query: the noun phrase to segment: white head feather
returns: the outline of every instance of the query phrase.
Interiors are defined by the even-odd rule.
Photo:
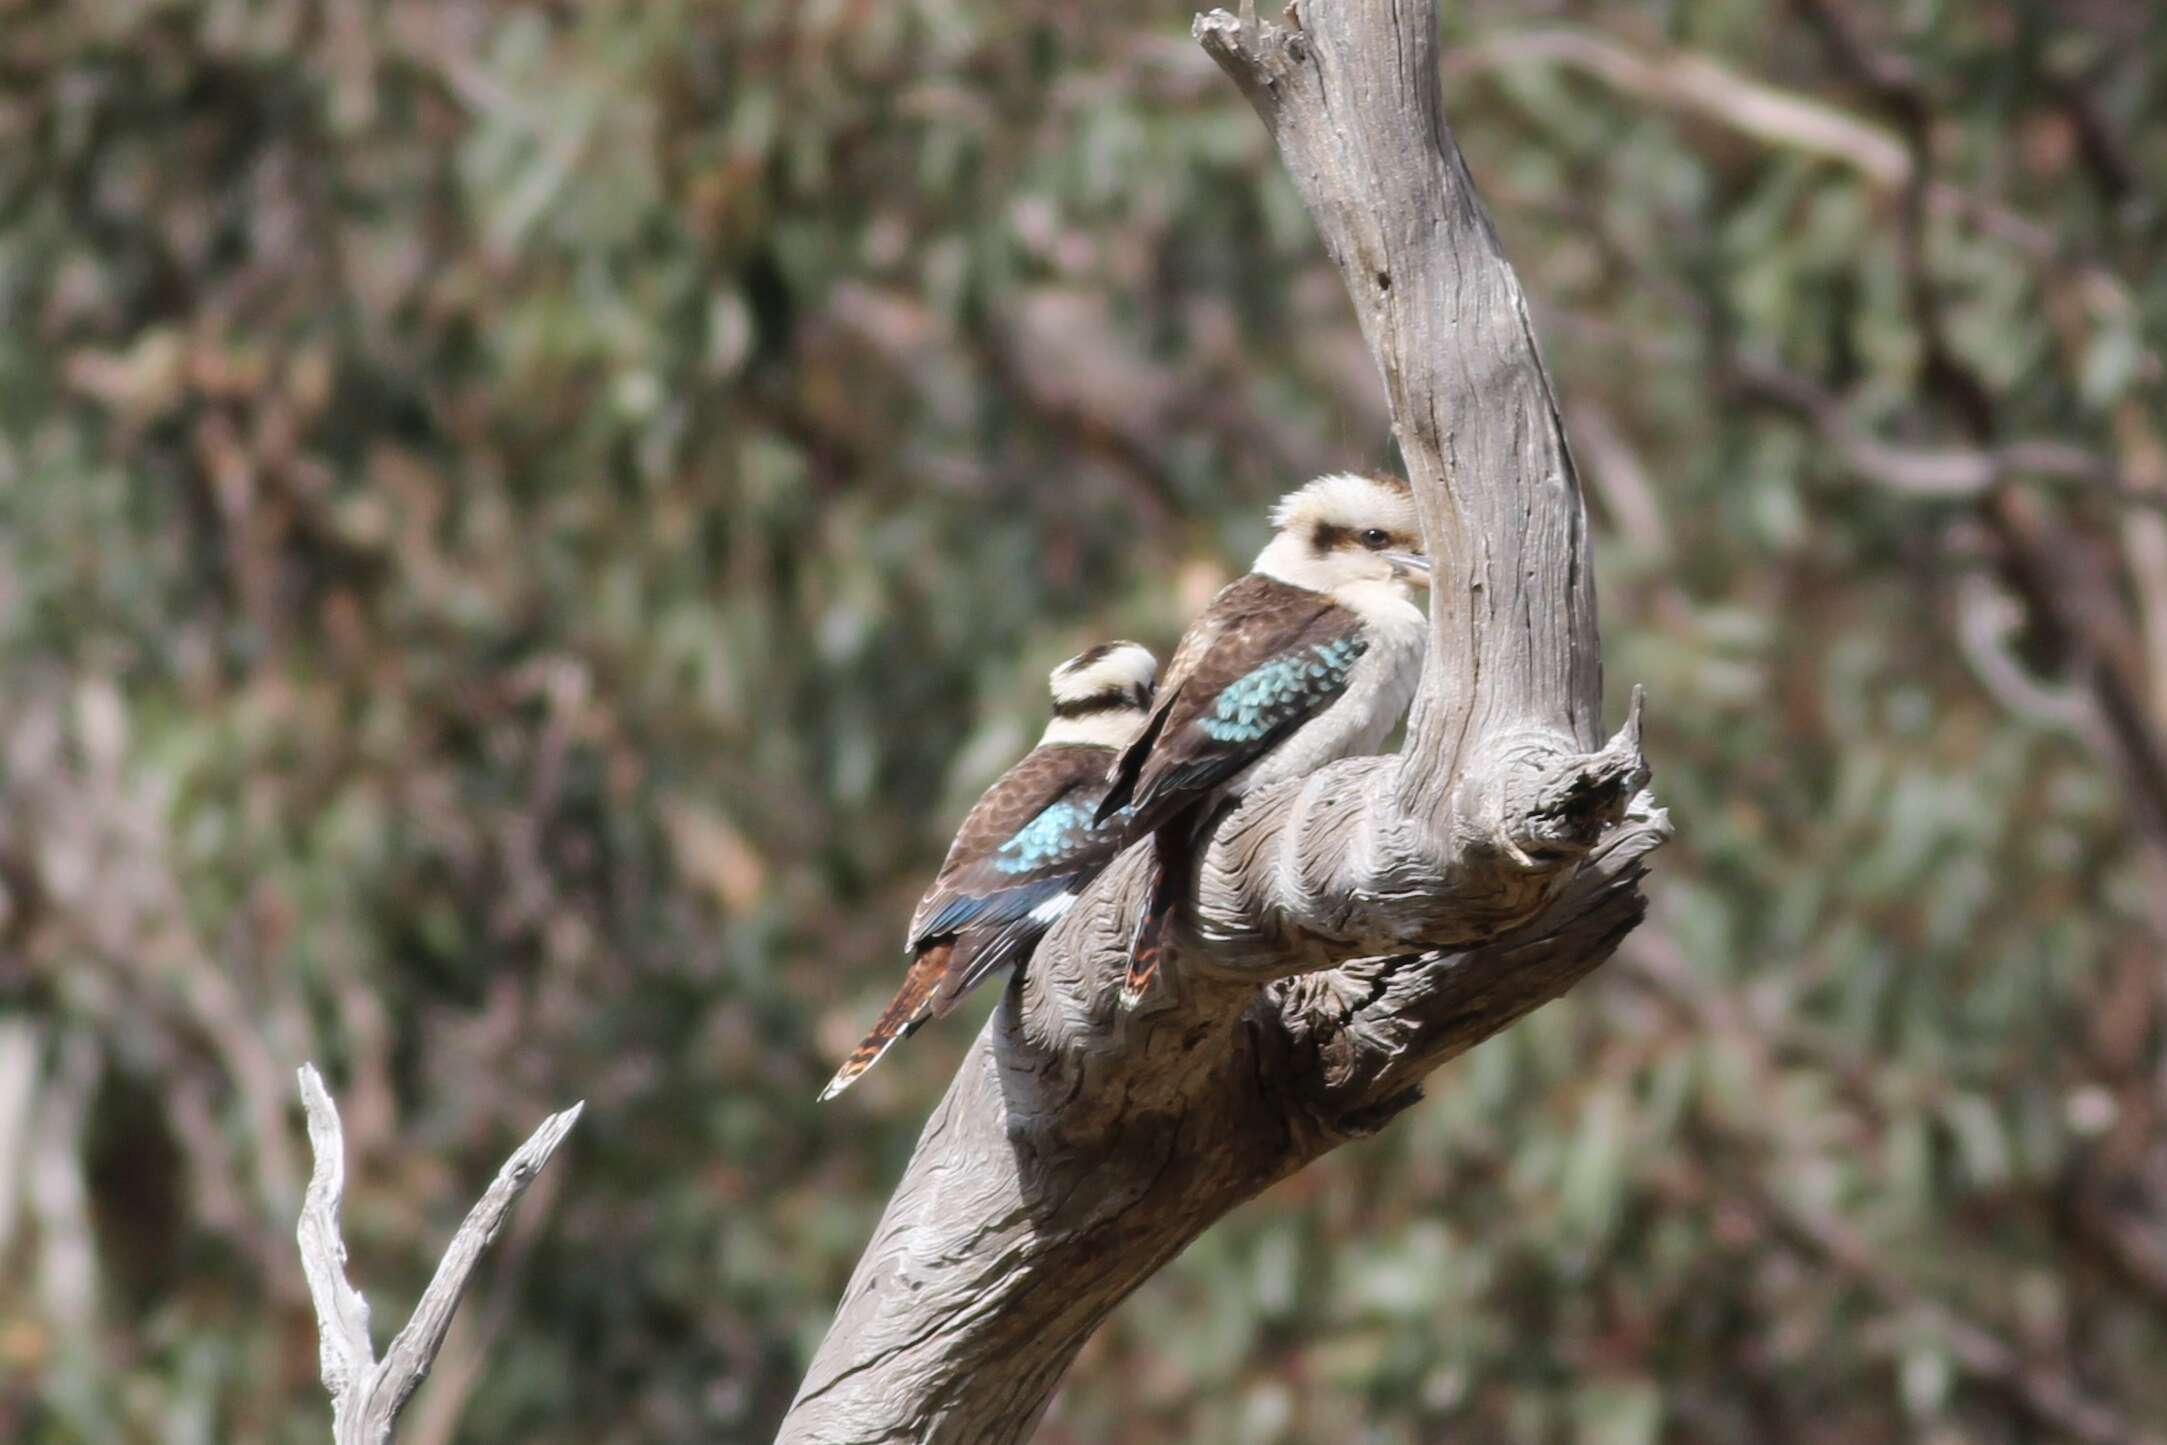
[[[1323,523],[1351,530],[1374,526],[1419,536],[1419,525],[1410,486],[1399,478],[1343,472],[1322,475],[1280,499],[1269,516],[1275,529],[1282,531]]]
[[[1128,641],[1116,641],[1095,647],[1058,665],[1049,676],[1051,698],[1056,704],[1083,701],[1111,693],[1124,692],[1137,695],[1139,702],[1147,701],[1153,687],[1157,669],[1156,657],[1142,645]]]
[[[1098,646],[1062,663],[1050,673],[1049,684],[1055,712],[1040,743],[1069,743],[1116,747],[1126,744],[1141,725],[1153,696],[1158,661],[1149,650],[1134,642],[1120,641]]]
[[[1388,589],[1404,597],[1411,586],[1427,586],[1427,568],[1416,565],[1425,548],[1409,484],[1396,478],[1337,472],[1319,477],[1281,499],[1270,514],[1277,533],[1256,559],[1252,570],[1304,588],[1336,595],[1351,587],[1363,592]]]

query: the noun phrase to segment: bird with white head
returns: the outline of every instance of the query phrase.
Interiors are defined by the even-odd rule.
[[[1157,855],[1156,881],[1137,930],[1121,999],[1133,1006],[1157,969],[1172,917],[1193,866],[1193,836],[1221,800],[1381,747],[1409,705],[1421,672],[1427,623],[1412,594],[1429,586],[1430,567],[1409,484],[1394,476],[1341,473],[1320,477],[1284,498],[1271,513],[1276,531],[1247,574],[1222,590],[1183,636],[1149,719],[1118,760],[1099,818],[1130,808],[1136,835],[1152,834]]]
[[[915,911],[905,943],[912,962],[895,997],[819,1097],[824,1101],[840,1093],[927,1019],[944,1016],[977,984],[1006,965],[1027,959],[1033,946],[1130,838],[1126,813],[1097,817],[1112,760],[1138,729],[1152,700],[1157,658],[1133,641],[1101,644],[1059,665],[1049,677],[1053,714],[1038,744],[990,787],[964,818],[938,875]]]

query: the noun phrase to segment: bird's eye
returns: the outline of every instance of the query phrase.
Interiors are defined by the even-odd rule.
[[[1359,539],[1364,546],[1373,550],[1379,550],[1388,545],[1390,538],[1385,529],[1371,528],[1361,532]]]

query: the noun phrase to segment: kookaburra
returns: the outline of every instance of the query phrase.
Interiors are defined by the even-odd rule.
[[[1246,575],[1221,590],[1181,640],[1148,720],[1118,761],[1096,818],[1107,824],[1124,808],[1132,810],[1130,837],[1153,834],[1157,858],[1154,886],[1135,933],[1121,1001],[1133,1006],[1158,968],[1172,911],[1189,883],[1194,835],[1219,801],[1381,747],[1411,701],[1425,656],[1426,620],[1411,591],[1429,586],[1430,569],[1408,482],[1392,476],[1335,474],[1318,478],[1282,499],[1271,516],[1276,532]]]
[[[1032,947],[1136,833],[1118,809],[1100,810],[1114,759],[1140,728],[1152,699],[1157,659],[1137,643],[1122,641],[1099,645],[1060,665],[1051,674],[1052,717],[1037,746],[992,785],[967,814],[934,881],[912,917],[905,946],[912,959],[905,980],[887,1009],[819,1096],[824,1101],[841,1092],[926,1019],[945,1015],[968,990],[1005,965],[1027,959]]]

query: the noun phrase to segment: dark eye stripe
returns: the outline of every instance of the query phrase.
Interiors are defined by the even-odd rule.
[[[1340,547],[1359,545],[1372,550],[1382,550],[1392,545],[1394,540],[1392,533],[1382,528],[1357,529],[1326,522],[1320,522],[1313,525],[1310,535],[1313,550],[1320,555]]]
[[[1086,697],[1063,700],[1054,704],[1052,711],[1055,717],[1067,720],[1126,710],[1137,710],[1140,705],[1131,691],[1124,689],[1094,694]]]

